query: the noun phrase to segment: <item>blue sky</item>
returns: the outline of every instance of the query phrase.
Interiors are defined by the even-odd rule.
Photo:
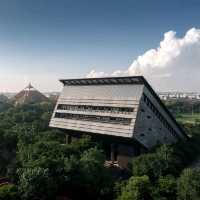
[[[0,2],[0,91],[17,91],[23,88],[28,82],[32,82],[36,87],[42,91],[47,91],[60,90],[61,84],[57,81],[60,78],[83,77],[93,69],[110,73],[115,70],[119,69],[123,70],[127,69],[136,58],[152,48],[156,48],[163,39],[163,34],[168,31],[173,30],[177,32],[177,37],[183,37],[186,31],[193,27],[200,27],[200,0],[153,0],[151,1],[145,0],[85,0],[2,0]],[[167,90],[171,88],[163,86],[162,90]]]

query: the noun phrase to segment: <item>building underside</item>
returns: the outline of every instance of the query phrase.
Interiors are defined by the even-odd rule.
[[[106,156],[106,165],[109,166],[114,166],[122,168],[126,168],[131,159],[147,151],[147,149],[143,146],[136,140],[128,139],[130,138],[115,137],[107,135],[103,135],[97,134],[86,133],[79,131],[67,130],[69,131],[65,131],[66,133],[66,143],[69,144],[74,140],[76,140],[84,136],[89,136],[93,142],[97,142],[102,148],[103,149]]]

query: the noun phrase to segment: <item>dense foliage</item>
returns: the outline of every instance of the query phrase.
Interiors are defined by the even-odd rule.
[[[128,170],[129,177],[125,180],[120,176],[112,176],[111,169],[104,167],[105,155],[101,145],[96,143],[88,137],[84,137],[78,140],[74,140],[71,144],[65,144],[65,134],[60,130],[48,128],[48,124],[54,107],[53,103],[46,103],[26,105],[15,107],[9,104],[5,104],[1,103],[0,108],[0,200],[51,200],[64,196],[73,200],[80,199],[94,199],[136,200],[187,200],[200,199],[200,170],[194,161],[199,160],[200,150],[200,124],[183,124],[186,131],[190,134],[191,138],[187,141],[172,145],[166,145],[158,146],[150,152],[134,158]],[[9,178],[7,183],[1,184],[1,177]],[[169,105],[172,110],[174,105]]]
[[[164,145],[156,148],[149,153],[141,155],[133,159],[132,166],[132,177],[128,181],[124,181],[119,184],[116,184],[117,192],[116,190],[117,195],[116,199],[124,199],[131,200],[136,199],[147,200],[151,199],[160,200],[193,200],[200,199],[200,192],[199,188],[200,182],[200,175],[198,166],[200,165],[200,124],[197,120],[196,123],[191,124],[191,123],[182,124],[182,125],[186,132],[190,135],[190,140],[183,142],[183,141],[173,145],[168,146]],[[199,102],[195,103],[185,102],[166,102],[172,112],[175,116],[181,113],[187,113],[194,112],[200,114],[199,110],[200,106]],[[142,181],[142,187],[135,187],[137,182],[139,186]],[[151,186],[148,185],[149,181]],[[145,196],[143,191],[145,191]],[[145,179],[145,183],[143,182]]]
[[[11,200],[20,199],[17,188],[15,185],[11,184],[7,185],[5,185],[0,187],[0,199],[3,200]]]
[[[71,196],[75,199],[79,199],[80,195],[84,195],[89,199],[106,198],[110,197],[110,193],[112,188],[113,183],[108,169],[104,167],[105,158],[102,150],[93,142],[88,137],[74,141],[70,144],[65,144],[65,135],[62,131],[55,129],[50,129],[48,125],[52,111],[54,106],[50,103],[41,103],[43,104],[27,105],[16,107],[11,106],[0,112],[0,165],[0,177],[9,177],[10,181],[17,188],[16,193],[19,195],[14,198],[13,190],[11,190],[13,185],[8,184],[0,188],[0,199],[10,198],[7,193],[10,191],[13,200],[19,198],[25,200],[36,199],[41,200],[50,199],[54,199],[59,195],[64,195]],[[81,192],[74,192],[77,190]]]
[[[200,199],[200,169],[185,169],[178,180],[177,185],[178,200],[195,200]]]
[[[122,187],[122,191],[117,200],[138,200],[147,199],[151,200],[152,199],[151,194],[151,184],[149,179],[148,176],[145,176],[135,177],[134,176],[130,178],[125,186]]]
[[[191,114],[196,113],[200,113],[200,102],[198,101],[187,99],[189,100],[168,100],[164,102],[168,107],[168,108],[172,113],[176,115],[178,114],[185,113],[189,113]]]

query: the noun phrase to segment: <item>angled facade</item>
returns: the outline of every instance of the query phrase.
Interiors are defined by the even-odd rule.
[[[91,135],[100,136],[106,138],[113,138],[115,142],[111,142],[111,152],[113,157],[117,151],[116,161],[120,156],[120,151],[123,156],[121,156],[122,161],[127,156],[133,156],[137,150],[133,147],[148,149],[158,144],[169,144],[177,142],[179,140],[187,139],[187,136],[153,90],[143,76],[135,76],[133,77],[115,77],[101,78],[79,79],[73,79],[61,80],[64,86],[63,90],[59,98],[50,122],[50,127],[54,127],[69,130],[68,132],[87,133]]]

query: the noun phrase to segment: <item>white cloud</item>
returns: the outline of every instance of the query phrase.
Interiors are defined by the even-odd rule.
[[[192,28],[191,27],[181,39],[176,36],[176,32],[172,31],[166,32],[163,39],[159,45],[156,49],[151,49],[147,51],[142,55],[138,56],[132,63],[130,67],[126,71],[117,70],[110,74],[112,76],[135,75],[143,75],[159,90],[200,90],[200,29]],[[97,77],[108,76],[108,74],[104,72],[97,73],[94,69],[88,75],[88,77]]]
[[[109,74],[107,74],[104,72],[96,72],[95,70],[91,70],[89,73],[89,74],[86,75],[86,78],[90,78],[103,77],[109,76]]]

